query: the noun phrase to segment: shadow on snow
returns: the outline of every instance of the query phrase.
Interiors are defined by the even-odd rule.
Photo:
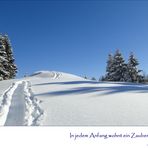
[[[108,95],[118,93],[130,92],[141,93],[148,93],[148,85],[144,85],[128,83],[117,82],[117,83],[104,82],[102,83],[103,82],[89,81],[72,81],[70,82],[58,82],[52,83],[36,84],[38,85],[42,85],[59,84],[63,84],[61,85],[66,84],[100,84],[98,83],[105,84],[122,84],[124,85],[114,86],[107,86],[101,87],[103,86],[97,87],[99,86],[93,87],[77,87],[72,89],[66,90],[54,91],[45,93],[37,94],[35,95],[37,96],[41,96],[45,95],[56,96],[64,95],[75,94],[86,94],[91,93],[98,92],[98,95]]]
[[[34,86],[49,85],[66,85],[64,84],[68,85],[72,85],[83,84],[118,84],[127,86],[131,85],[130,86],[132,85],[133,86],[142,86],[140,85],[145,86],[143,85],[148,86],[145,84],[141,84],[129,82],[115,82],[105,81],[101,81],[97,82],[99,81],[86,80],[84,81],[73,81],[61,82],[57,82],[43,83],[35,84]]]

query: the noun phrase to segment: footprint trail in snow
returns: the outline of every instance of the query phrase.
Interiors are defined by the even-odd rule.
[[[36,125],[40,125],[41,121],[42,121],[44,112],[43,111],[39,106],[40,101],[37,100],[34,96],[31,90],[31,86],[29,82],[27,81],[19,81],[17,82],[12,84],[12,86],[3,94],[3,98],[0,104],[0,125],[11,126],[22,126],[24,125],[29,126]]]

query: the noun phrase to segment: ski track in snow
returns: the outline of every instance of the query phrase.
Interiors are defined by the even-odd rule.
[[[59,79],[60,78],[62,74],[60,72],[52,71],[51,72],[49,78],[54,79],[52,80]]]
[[[8,116],[7,114],[7,119],[5,123],[5,126],[17,126],[24,125],[24,121],[25,109],[25,100],[24,98],[23,100],[24,96],[23,90],[24,86],[25,85],[19,84],[17,88],[17,90],[16,88],[12,96],[11,105],[9,109]]]
[[[17,95],[17,91],[21,91],[20,90],[19,86],[21,85],[22,87],[22,91],[23,95],[22,95],[23,97],[18,99],[24,99],[25,104],[24,123],[22,125],[30,126],[35,125],[40,125],[41,122],[43,118],[44,113],[42,109],[39,106],[40,101],[37,100],[34,96],[31,90],[31,87],[30,82],[26,81],[19,81],[14,83],[4,92],[4,94],[2,96],[2,101],[0,103],[0,126],[5,125],[5,123],[6,123],[9,111],[11,111],[10,109],[12,100],[14,96],[17,97],[19,96],[14,95],[14,93],[15,91]],[[12,116],[12,120],[14,120],[13,118],[16,118]],[[14,121],[13,122],[14,126],[15,125]],[[11,121],[10,122],[11,124]]]
[[[52,79],[57,79],[58,75],[56,72],[52,72],[53,76],[52,75]]]
[[[60,78],[62,74],[58,72],[54,72],[53,71],[54,75],[53,79],[59,79]]]
[[[1,126],[5,124],[9,110],[9,108],[11,104],[12,96],[14,92],[18,86],[18,85],[22,83],[23,82],[17,81],[19,82],[14,83],[6,90],[2,96],[3,99],[2,99],[0,107],[0,124]]]

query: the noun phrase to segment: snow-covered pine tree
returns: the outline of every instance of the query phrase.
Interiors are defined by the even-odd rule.
[[[13,54],[11,44],[9,39],[7,35],[4,35],[5,41],[5,46],[7,55],[8,65],[7,70],[8,68],[9,73],[9,77],[10,79],[15,77],[17,72],[17,66],[14,64],[15,60],[13,56]]]
[[[105,76],[101,76],[99,79],[99,81],[107,81]]]
[[[131,53],[128,60],[127,69],[126,81],[131,82],[139,82],[143,81],[143,76],[139,73],[142,71],[137,69],[139,68],[137,67],[139,64],[138,60],[135,58],[133,53],[131,51]]]
[[[3,44],[4,38],[1,34],[0,36],[0,80],[4,80],[9,78],[9,72],[7,70],[8,62],[7,58],[7,54],[5,50],[5,46]]]
[[[115,81],[125,81],[125,72],[127,68],[127,64],[126,66],[125,61],[122,55],[119,50],[116,50],[113,61],[112,68],[112,80]]]
[[[0,80],[4,80],[14,78],[16,74],[17,70],[16,65],[14,63],[14,59],[13,57],[11,45],[7,35],[0,35]]]
[[[96,78],[94,77],[92,77],[91,80],[96,81]]]
[[[113,81],[113,57],[111,53],[110,55],[109,53],[107,62],[106,73],[105,80],[108,81]]]
[[[88,77],[86,76],[84,76],[84,79],[88,79]]]

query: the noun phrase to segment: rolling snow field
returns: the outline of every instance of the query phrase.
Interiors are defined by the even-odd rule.
[[[77,126],[75,125],[84,126],[98,126],[102,125],[117,126],[126,125],[130,126],[139,125],[141,126],[146,125],[148,126],[148,120],[147,116],[148,112],[148,85],[119,82],[100,82],[89,80],[70,74],[60,72],[48,71],[39,71],[30,76],[21,79],[17,79],[4,81],[0,81],[0,126],[37,126],[41,125],[60,126]]]

